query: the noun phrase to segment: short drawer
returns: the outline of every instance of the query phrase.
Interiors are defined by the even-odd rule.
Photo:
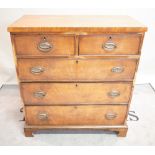
[[[127,114],[127,106],[125,105],[84,105],[80,106],[26,106],[25,109],[25,114],[26,124],[29,125],[120,125],[124,124],[125,119]]]
[[[82,55],[130,55],[138,54],[140,50],[141,40],[142,42],[142,36],[139,34],[108,34],[106,35],[86,35],[80,36],[79,41],[79,54]]]
[[[125,83],[21,83],[21,90],[23,99],[25,104],[28,105],[65,105],[84,104],[107,104],[128,103],[129,101],[132,87],[132,83],[123,82]]]
[[[30,35],[26,34],[28,35],[14,35],[14,40],[15,50],[17,55],[32,56],[63,56],[74,55],[75,47],[75,43],[74,36],[72,35],[44,35],[38,34]]]
[[[133,79],[135,72],[137,64],[137,60],[133,59],[97,59],[81,60],[61,59],[18,59],[17,62],[17,69],[20,81],[130,81]]]

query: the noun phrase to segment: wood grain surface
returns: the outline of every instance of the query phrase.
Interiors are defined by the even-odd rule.
[[[23,98],[25,105],[59,105],[88,104],[119,104],[117,103],[127,104],[129,101],[132,85],[132,83],[128,82],[118,82],[112,83],[106,82],[104,83],[22,83],[21,86],[21,90]],[[42,92],[46,95],[42,97],[36,97],[34,94],[38,92]],[[120,95],[114,97],[110,96],[110,93],[114,91],[117,91]]]
[[[55,35],[39,34],[31,35],[33,34],[28,35],[26,34],[24,35],[14,35],[14,39],[15,49],[17,55],[23,55],[28,56],[26,55],[37,56],[67,56],[74,55],[75,53],[75,39],[74,35]],[[50,51],[46,52],[39,50],[38,45],[45,40],[43,39],[46,38],[46,40],[51,46],[52,47]]]
[[[136,64],[138,62],[134,59],[87,59],[83,60],[59,59],[18,59],[17,62],[17,67],[19,78],[22,81],[81,81],[129,81],[133,80],[134,75],[136,68]],[[34,67],[40,67],[45,68],[43,72],[39,74],[32,74],[30,70]],[[116,67],[120,67],[119,66],[124,68],[123,72],[119,73],[112,72],[112,68]]]
[[[127,106],[125,105],[97,105],[99,106],[91,105],[83,105],[81,106],[25,106],[26,117],[26,121],[27,125],[123,125],[124,123],[127,110]],[[48,115],[47,119],[39,119],[39,115],[45,113]],[[107,119],[106,116],[108,114],[112,114],[116,115],[116,117],[112,119]]]
[[[69,33],[76,32],[92,32],[90,33],[99,32],[103,32],[108,33],[112,32],[116,33],[121,32],[143,32],[147,31],[147,27],[138,21],[128,16],[112,16],[108,15],[104,16],[83,16],[85,15],[77,16],[68,16],[70,15],[66,16],[61,15],[57,16],[43,15],[25,15],[15,22],[8,27],[8,31],[11,32],[56,32],[54,33],[63,32],[71,32]]]
[[[110,34],[108,35],[105,34],[101,35],[84,35],[79,37],[79,54],[86,55],[100,55],[98,54],[105,55],[109,55],[107,54],[116,55],[127,55],[132,54],[130,55],[138,54],[140,50],[140,45],[142,38],[143,37],[139,34],[117,34],[119,35]],[[115,44],[117,46],[114,49],[109,51],[104,49],[104,45],[108,42],[111,42]]]

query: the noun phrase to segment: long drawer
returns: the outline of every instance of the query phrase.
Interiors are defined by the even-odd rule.
[[[25,109],[25,115],[26,123],[29,125],[123,125],[126,117],[127,111],[127,106],[125,105],[92,105],[90,106],[84,105],[80,106],[26,106]]]
[[[21,83],[21,91],[24,102],[27,105],[65,105],[84,104],[108,104],[127,103],[129,102],[132,86],[132,85],[133,84],[125,82],[127,83]]]
[[[133,59],[82,59],[78,60],[68,59],[51,59],[47,58],[49,59],[18,59],[17,62],[17,69],[20,81],[131,81],[133,80],[137,64],[137,60]]]
[[[17,55],[32,56],[65,56],[74,55],[75,49],[75,39],[74,35],[61,35],[39,34],[29,34],[24,35],[15,35],[14,37],[14,41],[16,53]]]
[[[103,34],[98,35],[92,34],[94,35],[84,35],[79,37],[79,54],[84,55],[126,55],[131,54],[131,55],[135,54],[139,54],[141,42],[142,40],[142,35],[138,34]]]

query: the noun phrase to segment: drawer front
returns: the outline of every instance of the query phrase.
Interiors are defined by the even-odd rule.
[[[21,83],[21,89],[24,102],[27,105],[60,105],[64,104],[68,105],[75,104],[107,104],[114,103],[112,104],[119,103],[128,103],[130,96],[132,86],[131,83]]]
[[[124,124],[125,119],[127,111],[127,106],[125,105],[93,105],[89,106],[87,105],[84,105],[80,106],[26,106],[25,109],[26,123],[29,125],[120,125]]]
[[[116,55],[120,55],[139,54],[141,41],[142,36],[137,34],[132,35],[130,34],[124,34],[120,35],[92,35],[80,36],[79,45],[79,54],[84,55],[111,55],[109,54]]]
[[[135,59],[101,59],[97,60],[97,59],[82,60],[60,59],[18,59],[17,63],[19,63],[17,67],[18,71],[19,79],[23,81],[72,81],[124,81],[130,81],[133,79],[136,68],[137,62]]]
[[[58,81],[65,80],[69,80],[69,81],[73,79],[75,80],[76,78],[76,61],[64,59],[18,59],[17,61],[18,65],[17,69],[18,69],[19,80],[32,81],[51,81],[55,80]]]
[[[41,35],[37,34],[35,35],[15,35],[14,37],[14,41],[16,53],[17,55],[34,56],[61,56],[74,55],[75,45],[74,36],[56,35]]]

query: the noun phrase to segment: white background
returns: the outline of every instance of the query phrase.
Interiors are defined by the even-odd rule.
[[[148,31],[145,35],[144,44],[143,43],[142,54],[140,64],[136,80],[136,83],[152,83],[155,87],[155,9],[50,9],[44,8],[46,9],[0,9],[0,83],[3,84],[17,84],[15,69],[10,38],[9,34],[7,31],[7,26],[19,18],[23,15],[28,14],[48,14],[52,15],[56,14],[63,15],[67,14],[74,15],[72,14],[91,15],[128,15],[138,20],[144,24],[148,27]]]
[[[42,14],[47,10],[46,8],[53,8],[48,12],[55,13],[59,13],[72,14],[73,12],[84,14],[126,14],[135,17],[146,24],[149,28],[149,30],[145,37],[144,44],[142,51],[142,62],[141,60],[137,81],[142,82],[147,82],[154,81],[153,77],[155,76],[154,49],[154,33],[155,25],[154,27],[155,17],[154,10],[150,9],[143,9],[141,10],[137,9],[133,10],[128,8],[134,8],[155,7],[154,0],[0,0],[0,7],[7,8],[11,7],[12,8],[44,8],[46,9],[39,9],[36,13]],[[40,147],[42,146],[34,147],[23,147],[0,147],[1,154],[14,154],[18,155],[32,153],[34,152],[39,155],[48,154],[61,154],[66,155],[75,154],[87,154],[91,155],[96,154],[117,154],[122,155],[127,154],[154,154],[154,148],[152,147],[117,147],[82,147]],[[26,9],[26,11],[21,9],[20,11],[18,10],[11,11],[4,13],[1,9],[0,14],[0,81],[4,83],[16,82],[15,78],[15,74],[10,42],[9,35],[6,31],[6,26],[12,22],[18,17],[24,14],[29,14],[35,13],[34,9],[30,11],[30,9]],[[105,8],[115,8],[115,9],[106,10]],[[118,8],[124,8],[124,10],[120,9],[115,10]],[[83,9],[83,11],[77,10],[75,9]],[[60,9],[52,10],[55,8],[59,8]],[[146,68],[143,71],[143,66]]]

